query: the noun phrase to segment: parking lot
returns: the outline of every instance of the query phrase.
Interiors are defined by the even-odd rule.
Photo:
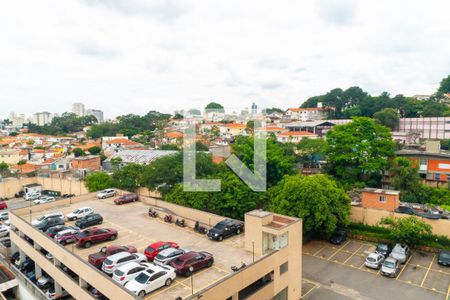
[[[206,251],[213,254],[215,262],[211,268],[198,271],[193,276],[193,292],[200,290],[222,279],[231,272],[230,267],[239,265],[243,262],[251,263],[253,254],[244,250],[244,235],[234,236],[222,242],[211,241],[204,235],[198,234],[188,227],[182,228],[173,224],[169,224],[157,218],[150,218],[147,214],[148,206],[140,202],[136,202],[118,206],[113,203],[113,198],[101,200],[94,199],[40,213],[32,217],[33,219],[45,213],[60,211],[67,214],[80,207],[89,206],[104,217],[104,223],[98,227],[110,227],[118,230],[118,238],[114,241],[97,244],[87,249],[77,247],[72,244],[66,246],[66,248],[87,261],[88,255],[98,251],[103,247],[109,245],[134,245],[141,254],[149,244],[158,241],[170,241],[177,242],[181,248],[196,251]],[[147,299],[173,299],[179,296],[184,298],[192,293],[191,278],[178,277],[169,287],[165,287],[148,295]],[[74,222],[66,222],[65,223],[73,226]],[[25,215],[23,218],[28,221],[29,217]]]
[[[412,251],[412,254],[407,261],[402,267],[399,274],[396,279],[384,278],[383,279],[400,283],[398,288],[405,289],[405,284],[428,291],[430,295],[435,295],[437,299],[448,299],[450,290],[450,268],[443,267],[437,264],[437,254],[419,251]],[[364,264],[367,255],[375,250],[375,245],[355,240],[349,240],[339,246],[331,244],[325,241],[313,241],[304,245],[303,251],[304,256],[318,258],[318,259],[340,265],[358,272],[366,272],[378,277],[383,277],[378,270],[368,269]],[[305,289],[303,293],[305,297],[317,287],[315,283],[307,281],[303,283]],[[358,276],[357,272],[354,276]]]

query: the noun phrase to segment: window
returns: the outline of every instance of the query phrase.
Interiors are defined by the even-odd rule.
[[[440,180],[441,179],[440,174],[436,173],[438,174],[435,174],[435,180]]]
[[[386,197],[385,195],[381,195],[380,197],[379,195],[379,202],[384,203],[386,203],[387,202]]]
[[[286,262],[281,265],[280,266],[280,275],[283,274],[288,271],[288,262]]]

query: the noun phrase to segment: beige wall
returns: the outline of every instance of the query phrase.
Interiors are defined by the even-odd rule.
[[[351,209],[350,221],[354,222],[358,222],[363,223],[369,225],[377,225],[380,220],[384,217],[389,217],[402,218],[409,217],[409,215],[396,213],[383,210],[373,209],[369,208],[365,208],[353,206]],[[446,236],[450,238],[450,220],[441,219],[437,220],[428,219],[426,218],[418,217],[423,221],[431,225],[434,234]]]
[[[4,197],[11,198],[17,193],[23,189],[23,185],[34,183],[38,183],[43,185],[43,189],[50,190],[59,191],[63,194],[71,194],[80,195],[88,193],[83,181],[72,180],[56,178],[32,177],[31,178],[9,179],[5,181],[0,182],[0,197]]]

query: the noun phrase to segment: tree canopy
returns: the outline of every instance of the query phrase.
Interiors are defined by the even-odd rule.
[[[396,241],[410,245],[421,245],[423,236],[432,234],[432,226],[417,218],[418,217],[410,216],[412,217],[402,218],[385,217],[380,220],[380,224],[389,226],[391,230],[391,238]]]
[[[386,170],[389,166],[389,160],[395,156],[395,146],[389,128],[382,125],[376,124],[374,120],[368,118],[356,117],[350,123],[333,127],[333,129],[327,132],[325,151],[327,158],[327,166],[329,173],[345,184],[356,184],[360,182],[370,186],[379,186],[381,178],[380,174],[382,170]]]
[[[438,92],[443,93],[450,93],[450,75],[440,81],[440,85],[438,91]]]
[[[84,180],[85,184],[89,192],[93,192],[109,188],[114,187],[114,183],[111,177],[107,174],[103,172],[97,172],[89,174],[84,178]]]
[[[102,149],[98,146],[92,146],[94,147],[90,147],[88,150],[88,152],[92,155],[96,155],[100,154],[101,150]]]
[[[40,126],[32,123],[28,123],[27,126],[29,131],[32,132],[43,134],[55,135],[71,133],[82,131],[85,126],[93,125],[97,123],[97,119],[92,115],[86,116],[77,116],[76,114],[67,112],[58,117],[54,117],[50,124]]]
[[[399,117],[395,109],[391,108],[386,108],[374,114],[374,119],[380,123],[380,124],[390,128],[392,130],[393,130],[398,127],[399,123]]]
[[[272,212],[298,217],[303,219],[303,229],[305,234],[330,234],[340,226],[344,226],[349,224],[350,205],[350,198],[342,188],[338,187],[335,181],[331,178],[322,174],[310,176],[294,175],[283,178],[280,183],[273,187],[269,191],[269,196],[271,203],[269,207]]]
[[[211,102],[206,105],[205,110],[212,111],[220,112],[223,113],[224,111],[224,107],[220,104],[215,102]]]

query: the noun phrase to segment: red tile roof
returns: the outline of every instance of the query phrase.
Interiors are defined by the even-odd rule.
[[[289,132],[284,132],[277,135],[281,136],[318,136],[315,134],[310,132],[302,131],[287,131]]]

